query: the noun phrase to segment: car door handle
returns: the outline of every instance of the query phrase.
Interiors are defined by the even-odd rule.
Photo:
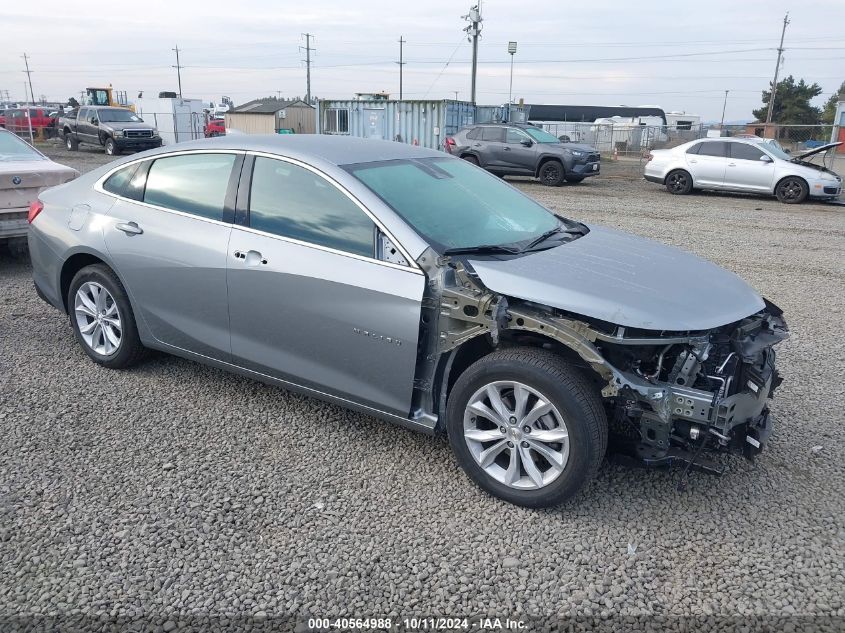
[[[137,223],[133,222],[129,222],[127,223],[121,223],[116,225],[115,228],[129,235],[138,235],[143,234],[143,229],[140,228]]]
[[[473,146],[476,147],[481,147],[481,143],[474,143]]]
[[[731,167],[735,167],[736,165],[736,163],[729,163],[728,166]]]
[[[503,149],[505,151],[511,151],[511,148],[507,146],[504,146]]]
[[[235,251],[233,254],[235,258],[245,260],[245,264],[248,266],[256,266],[260,264],[265,265],[269,262],[265,259],[260,252],[254,250],[250,250],[246,252],[240,251]]]
[[[692,164],[697,164],[697,160],[691,159],[688,161]]]

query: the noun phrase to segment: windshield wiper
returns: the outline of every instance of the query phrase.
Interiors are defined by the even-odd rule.
[[[533,240],[531,242],[521,249],[521,253],[527,251],[538,245],[554,235],[560,233],[566,232],[570,232],[565,230],[561,226],[557,226],[545,232]]]
[[[517,254],[523,252],[518,248],[506,245],[476,245],[478,246],[448,248],[443,253],[444,255],[467,254],[498,254],[502,253],[511,254]]]

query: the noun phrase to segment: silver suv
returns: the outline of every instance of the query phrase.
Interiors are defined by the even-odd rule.
[[[445,139],[444,148],[450,154],[466,160],[500,176],[511,175],[537,177],[543,185],[558,186],[564,182],[577,183],[600,173],[600,154],[595,148],[587,145],[562,141],[541,128],[525,124],[490,124],[472,125],[459,130],[456,134]]]
[[[710,450],[756,454],[771,433],[768,398],[779,383],[773,346],[788,335],[780,310],[730,272],[668,246],[606,228],[559,217],[499,178],[443,153],[402,144],[333,136],[227,136],[154,150],[113,163],[46,192],[31,206],[29,241],[35,284],[40,296],[67,315],[82,350],[97,364],[116,369],[135,365],[151,347],[317,397],[427,433],[446,433],[460,465],[484,489],[513,503],[535,507],[555,505],[575,494],[596,474],[608,446],[650,466],[683,463],[714,469],[705,456]]]

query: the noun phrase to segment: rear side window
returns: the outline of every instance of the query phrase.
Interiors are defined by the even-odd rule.
[[[198,153],[161,158],[154,161],[148,173],[143,201],[150,204],[187,213],[222,222],[226,193],[231,172],[236,156],[232,154],[202,154]]]
[[[500,127],[486,127],[482,129],[482,134],[481,139],[485,141],[498,142],[503,142],[505,137],[505,129]]]
[[[372,220],[347,196],[328,180],[302,167],[283,161],[260,157],[255,158],[249,206],[250,227],[261,231],[371,258],[374,254],[375,225]]]
[[[481,128],[476,128],[469,130],[466,135],[468,139],[476,139],[480,138],[481,130]]]
[[[686,152],[688,154],[698,154],[699,151],[703,143],[697,143],[689,148]]]
[[[725,157],[726,155],[727,143],[719,141],[721,142],[714,142],[702,143],[697,154],[704,156]]]
[[[143,194],[144,184],[143,173],[137,174],[142,163],[135,163],[117,171],[108,178],[102,185],[104,190],[110,193],[135,200],[141,200]]]
[[[764,155],[764,152],[757,148],[749,144],[738,142],[730,143],[731,157],[735,159],[757,161]]]

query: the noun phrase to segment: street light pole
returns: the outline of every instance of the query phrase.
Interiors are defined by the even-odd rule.
[[[720,126],[720,134],[723,129],[724,125],[726,106],[729,90],[725,90],[725,96],[723,105],[723,109],[721,121]]]
[[[507,113],[509,122],[511,118],[510,114],[511,106],[513,100],[512,97],[513,73],[514,56],[517,51],[517,41],[509,41],[507,50],[511,57],[510,72],[509,93],[508,106]]]

